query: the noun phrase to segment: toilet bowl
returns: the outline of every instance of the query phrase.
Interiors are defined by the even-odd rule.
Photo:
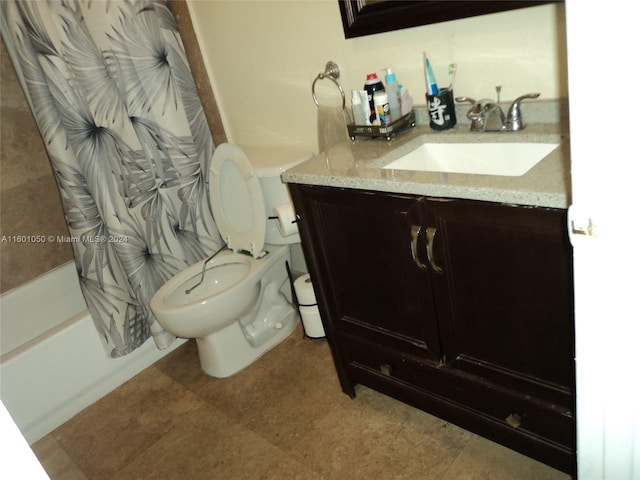
[[[300,242],[297,233],[284,236],[272,225],[274,208],[290,201],[286,187],[280,180],[280,173],[295,164],[310,158],[310,154],[295,149],[253,148],[242,149],[232,144],[222,144],[216,149],[209,172],[209,196],[216,223],[228,248],[181,271],[162,286],[152,298],[150,306],[159,323],[169,332],[178,337],[196,339],[202,369],[209,375],[220,378],[231,376],[251,364],[293,332],[299,320],[296,308],[292,305],[291,288],[286,264],[291,263],[290,244]],[[250,152],[253,164],[248,160],[245,150]]]

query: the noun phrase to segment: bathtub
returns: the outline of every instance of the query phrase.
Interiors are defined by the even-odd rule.
[[[115,359],[107,358],[81,293],[74,263],[69,262],[24,285],[0,295],[0,397],[27,441],[33,443],[183,343],[180,338],[167,349],[159,351],[151,339],[131,354]]]

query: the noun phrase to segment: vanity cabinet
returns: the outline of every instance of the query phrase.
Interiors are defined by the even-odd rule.
[[[566,230],[566,211],[466,200],[446,199],[337,188],[292,184],[288,185],[297,211],[303,248],[312,278],[323,322],[343,391],[353,397],[358,382],[394,397],[567,472],[575,472],[574,361],[572,254]]]

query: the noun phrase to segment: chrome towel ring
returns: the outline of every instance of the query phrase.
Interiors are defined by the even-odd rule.
[[[345,95],[344,91],[342,87],[338,81],[340,74],[339,69],[336,63],[330,61],[325,64],[325,71],[317,75],[312,84],[312,95],[314,102],[316,106],[320,106],[317,98],[315,92],[315,85],[318,80],[322,80],[326,78],[332,81],[338,88],[341,94],[342,98],[342,108],[344,111],[346,104]]]

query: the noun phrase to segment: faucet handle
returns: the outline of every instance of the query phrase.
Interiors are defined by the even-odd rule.
[[[482,111],[483,106],[481,101],[479,102],[474,99],[464,96],[456,97],[455,100],[460,103],[468,103],[472,105],[470,109],[467,114],[467,117],[471,120],[475,120]]]
[[[513,102],[509,109],[505,126],[505,131],[515,131],[522,130],[525,126],[523,121],[521,112],[520,105],[523,100],[530,99],[535,99],[539,97],[541,93],[529,93],[521,96],[517,98]]]
[[[482,131],[484,128],[484,119],[482,115],[482,111],[483,107],[482,102],[479,102],[474,99],[464,96],[454,98],[456,102],[463,103],[468,103],[472,105],[466,115],[469,120],[471,120],[471,131]]]
[[[456,101],[462,103],[468,103],[472,105],[466,115],[469,120],[471,120],[471,131],[480,131],[484,130],[483,102],[464,96],[454,98]]]
[[[513,104],[517,104],[519,105],[523,100],[528,99],[537,99],[540,95],[540,93],[530,93],[522,95],[514,100]]]
[[[464,103],[468,103],[472,104],[472,105],[477,103],[476,100],[473,99],[469,97],[463,96],[459,97],[456,97],[455,100],[457,102]]]

